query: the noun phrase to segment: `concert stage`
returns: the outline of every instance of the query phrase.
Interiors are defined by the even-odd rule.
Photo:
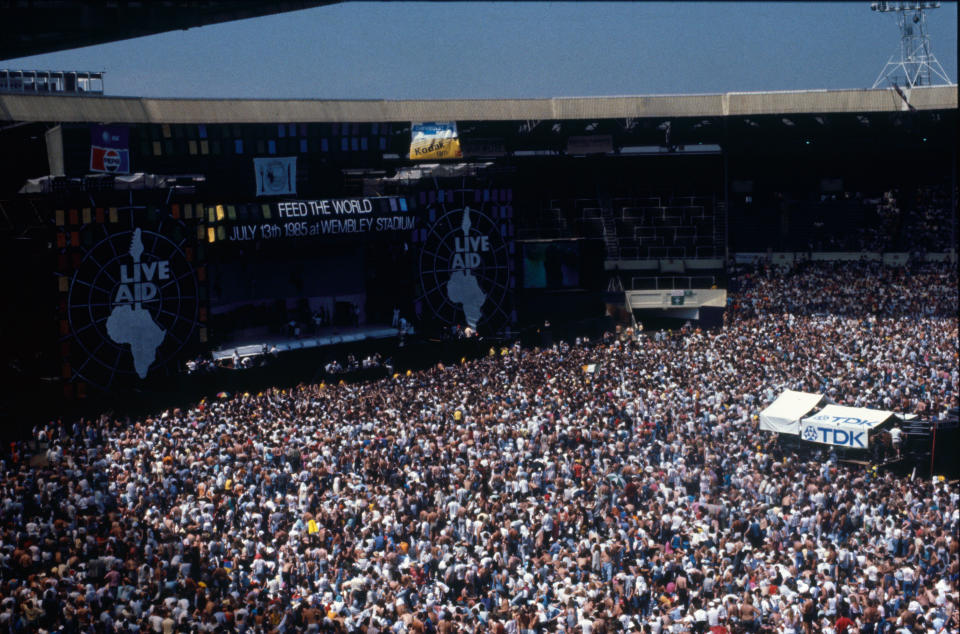
[[[401,334],[398,328],[382,324],[370,324],[353,327],[345,327],[341,326],[320,328],[318,332],[299,337],[278,335],[266,332],[261,337],[251,333],[246,336],[239,336],[238,340],[212,351],[211,355],[214,361],[218,361],[233,358],[235,354],[240,358],[258,356],[266,351],[280,353],[298,350],[304,350],[372,340],[395,338]],[[406,337],[414,334],[413,328],[408,326],[405,333]]]

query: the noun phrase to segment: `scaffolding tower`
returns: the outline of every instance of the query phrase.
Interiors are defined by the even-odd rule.
[[[871,3],[871,10],[883,13],[896,13],[900,30],[900,41],[898,49],[891,56],[872,86],[875,89],[884,85],[901,86],[908,89],[916,87],[952,83],[939,62],[931,51],[930,40],[926,25],[926,11],[940,7],[940,1],[902,1],[898,2],[876,1]]]

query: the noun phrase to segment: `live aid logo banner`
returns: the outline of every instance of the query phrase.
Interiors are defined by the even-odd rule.
[[[287,195],[296,194],[296,156],[292,157],[280,157],[254,158],[254,164],[256,183],[256,196]]]
[[[130,173],[129,132],[126,127],[94,125],[91,128],[91,143],[90,164],[89,168],[91,172],[100,172],[125,174]]]

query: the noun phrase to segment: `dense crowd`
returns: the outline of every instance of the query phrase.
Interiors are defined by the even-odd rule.
[[[896,190],[883,192],[881,198],[863,200],[864,218],[862,224],[856,230],[846,235],[834,236],[834,240],[854,250],[858,250],[882,252],[896,250],[901,246],[901,236],[908,227],[903,226],[909,217],[901,208],[902,204],[898,199],[900,192]],[[920,248],[920,240],[915,247]]]
[[[918,188],[912,207],[908,210],[901,237],[902,242],[909,251],[942,252],[956,247],[956,236],[955,232],[957,208],[953,202],[948,188],[938,187]]]
[[[875,194],[863,194],[859,192],[845,192],[841,194],[822,194],[819,203],[799,203],[795,217],[800,227],[794,227],[787,244],[782,244],[781,248],[815,251],[895,252],[916,254],[945,253],[955,246],[956,206],[951,199],[950,188],[938,185],[903,189],[894,189]]]
[[[845,235],[831,235],[826,246],[838,250],[923,253],[943,252],[955,247],[955,229],[956,217],[951,218],[951,209],[956,216],[956,207],[952,202],[949,188],[941,186],[924,186],[906,191],[894,190],[884,192],[878,199],[863,199],[865,216],[857,229]]]
[[[833,454],[794,454],[757,429],[757,413],[785,388],[822,392],[840,403],[936,415],[958,404],[957,279],[952,269],[889,270],[859,265],[808,265],[786,272],[762,266],[747,276],[720,330],[656,333],[558,345],[542,350],[496,349],[483,359],[363,384],[312,385],[205,403],[137,421],[91,420],[38,427],[35,439],[46,451],[30,457],[25,443],[16,444],[2,465],[0,525],[0,626],[10,631],[121,632],[545,632],[865,632],[956,632],[958,628],[958,490],[940,479],[906,478],[842,463]]]

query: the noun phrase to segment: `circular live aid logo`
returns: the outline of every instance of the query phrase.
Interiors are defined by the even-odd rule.
[[[264,183],[266,191],[286,192],[289,186],[287,171],[287,163],[283,161],[272,161],[266,164]]]
[[[192,339],[198,323],[199,301],[197,277],[183,250],[183,240],[177,242],[163,234],[138,228],[112,233],[104,227],[104,236],[86,251],[70,282],[67,303],[68,339],[76,344],[70,352],[73,376],[105,389],[120,375],[135,375],[144,380],[152,370],[165,365],[175,358]]]
[[[510,274],[508,247],[501,236],[499,223],[478,209],[466,206],[443,213],[429,229],[420,254],[420,278],[422,293],[417,305],[425,305],[437,319],[446,324],[464,323],[475,329],[481,324],[504,323],[509,320],[507,302]]]

